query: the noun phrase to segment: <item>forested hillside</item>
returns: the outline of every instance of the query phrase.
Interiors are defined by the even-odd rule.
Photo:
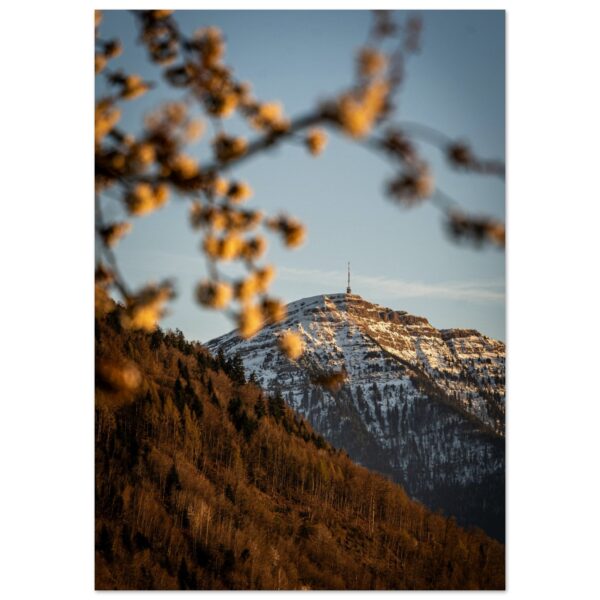
[[[247,382],[240,361],[211,356],[201,345],[187,342],[180,332],[136,332],[123,329],[117,312],[104,307],[96,322],[96,589],[504,589],[504,546],[477,530],[466,531],[410,499],[398,485],[353,463],[346,454],[331,447],[276,396],[268,397],[254,382]]]
[[[389,476],[410,495],[434,511],[440,510],[465,527],[476,526],[503,543],[505,538],[505,393],[504,386],[505,345],[474,330],[456,329],[437,330],[426,318],[375,304],[356,294],[335,293],[303,298],[287,305],[285,319],[265,328],[251,339],[245,339],[235,330],[207,343],[207,347],[214,353],[221,351],[231,358],[239,354],[248,372],[255,372],[258,382],[267,393],[282,393],[287,405],[306,418],[315,430],[336,447],[345,449],[353,460],[364,466]],[[280,340],[286,335],[296,335],[304,349],[301,356],[292,361],[279,350]],[[323,373],[340,373],[339,385],[325,390],[318,380]]]

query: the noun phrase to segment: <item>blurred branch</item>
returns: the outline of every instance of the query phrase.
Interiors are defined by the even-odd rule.
[[[190,225],[202,235],[200,251],[206,259],[208,277],[197,284],[196,299],[203,306],[224,311],[236,321],[244,338],[254,335],[265,322],[281,320],[285,313],[282,302],[267,295],[275,270],[272,265],[257,265],[267,248],[266,238],[254,229],[277,234],[286,247],[295,248],[305,241],[305,228],[296,218],[283,214],[267,217],[262,211],[239,208],[253,193],[247,182],[221,177],[243,163],[284,143],[301,141],[312,156],[320,155],[328,142],[324,127],[343,134],[345,138],[389,159],[396,172],[387,184],[387,193],[396,203],[409,207],[427,202],[445,214],[449,230],[455,238],[504,245],[504,226],[490,219],[465,214],[457,202],[437,186],[427,161],[419,153],[418,140],[441,149],[452,168],[504,178],[504,163],[479,159],[465,142],[456,141],[429,125],[408,121],[393,123],[395,92],[403,81],[406,58],[419,51],[422,20],[411,16],[400,23],[393,22],[390,11],[378,11],[366,42],[356,56],[354,81],[339,94],[292,119],[287,118],[280,103],[260,101],[251,94],[251,85],[234,77],[232,68],[224,62],[225,42],[222,34],[216,27],[205,27],[186,37],[169,10],[132,11],[139,25],[139,40],[146,50],[150,61],[159,67],[168,86],[183,93],[183,100],[170,102],[146,116],[143,134],[135,136],[117,127],[121,116],[120,102],[137,98],[155,87],[138,75],[106,69],[108,62],[122,51],[119,40],[96,40],[95,73],[104,73],[111,93],[97,101],[95,118],[96,192],[119,201],[129,217],[140,217],[163,208],[173,192],[190,201]],[[121,274],[112,247],[132,228],[129,222],[105,223],[98,194],[96,198],[96,230],[101,244],[99,253],[110,266],[113,284],[128,304],[126,322],[136,327],[151,328],[164,312],[162,305],[174,295],[170,281],[158,286],[149,285],[132,295]],[[212,158],[202,163],[185,151],[188,144],[202,135],[205,122],[191,116],[190,105],[196,102],[213,127]],[[251,140],[225,132],[224,119],[236,113],[257,133]],[[230,277],[221,272],[221,264],[237,260],[247,271],[242,278]],[[232,301],[238,303],[239,312],[228,307]],[[389,40],[392,45],[390,51],[383,50]]]
[[[95,211],[96,233],[99,239],[100,251],[110,266],[111,274],[115,286],[121,295],[123,300],[126,301],[132,296],[130,292],[124,278],[121,274],[115,254],[110,247],[106,244],[102,238],[101,232],[106,226],[102,212],[100,199],[96,196],[95,203]]]
[[[288,129],[284,131],[272,133],[270,132],[260,136],[248,144],[246,151],[241,156],[233,158],[227,161],[215,161],[208,164],[204,169],[209,172],[218,171],[225,171],[244,162],[248,159],[263,151],[274,147],[280,143],[292,138],[298,132],[309,127],[325,122],[326,118],[325,114],[321,111],[314,111],[298,117],[291,121]]]
[[[502,161],[481,159],[474,154],[466,142],[455,140],[443,132],[428,125],[412,121],[399,121],[391,126],[401,131],[405,132],[437,148],[443,152],[452,167],[465,171],[498,176],[503,179],[505,178],[505,165]]]

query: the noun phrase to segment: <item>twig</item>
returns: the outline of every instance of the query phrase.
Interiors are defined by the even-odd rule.
[[[114,284],[125,301],[127,301],[131,296],[126,283],[119,269],[116,257],[111,248],[105,244],[101,238],[101,251],[109,264],[114,278]],[[95,213],[96,219],[96,232],[99,237],[101,237],[101,230],[105,227],[99,198],[96,196],[96,209]]]

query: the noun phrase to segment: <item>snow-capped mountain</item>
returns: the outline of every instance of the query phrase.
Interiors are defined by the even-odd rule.
[[[266,327],[251,340],[243,340],[234,331],[209,342],[209,349],[229,357],[239,352],[248,375],[253,372],[265,390],[281,391],[286,401],[334,445],[345,449],[355,461],[386,474],[403,485],[409,493],[429,506],[455,516],[464,525],[478,525],[497,538],[504,538],[504,391],[505,345],[473,330],[457,329],[437,330],[424,318],[372,304],[355,294],[329,294],[299,300],[288,305],[287,318],[282,322]],[[293,362],[278,350],[277,335],[286,330],[297,332],[305,342],[305,352],[299,360]],[[336,391],[314,384],[327,374],[345,372],[344,384]]]

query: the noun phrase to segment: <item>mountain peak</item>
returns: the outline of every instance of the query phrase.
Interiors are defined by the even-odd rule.
[[[503,517],[498,498],[503,496],[504,440],[504,343],[489,338],[472,329],[435,329],[426,318],[371,303],[357,294],[331,293],[299,299],[289,304],[286,320],[263,328],[253,339],[243,340],[235,331],[208,342],[208,349],[214,352],[223,351],[226,356],[240,355],[245,367],[267,391],[281,392],[289,405],[305,417],[330,442],[345,449],[356,462],[390,475],[416,497],[432,507],[455,515],[465,524],[477,524],[494,535],[503,535]],[[289,360],[278,348],[278,334],[289,329],[302,337],[305,349],[299,360]],[[334,373],[343,375],[343,385],[335,391],[320,387],[319,381]]]
[[[445,392],[457,397],[455,403],[458,408],[468,412],[483,424],[503,434],[503,403],[500,409],[502,419],[498,414],[498,410],[489,408],[487,398],[492,392],[504,396],[504,344],[481,334],[473,329],[436,329],[425,317],[413,315],[403,310],[396,310],[367,301],[358,294],[331,293],[303,298],[288,304],[286,317],[283,321],[265,326],[254,338],[247,340],[241,339],[236,330],[208,342],[207,347],[213,351],[220,349],[229,354],[241,353],[247,369],[256,370],[266,388],[276,381],[282,383],[280,371],[303,367],[346,371],[349,383],[359,383],[372,377],[372,373],[394,360],[399,369],[409,365],[429,375]],[[277,332],[291,330],[302,336],[306,351],[298,363],[291,363],[277,350]],[[393,373],[388,378],[379,372],[378,380],[394,379],[398,375],[391,367],[383,371]]]

